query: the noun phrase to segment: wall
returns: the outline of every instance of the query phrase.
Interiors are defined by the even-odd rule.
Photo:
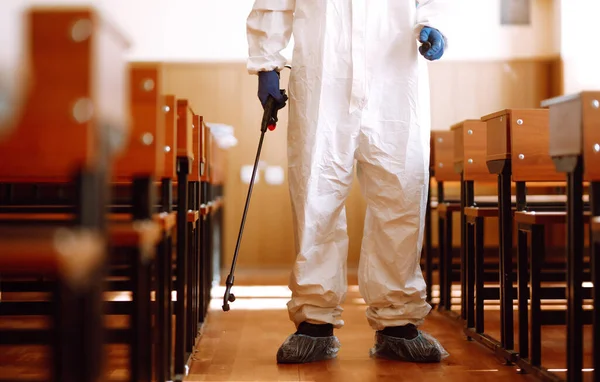
[[[556,0],[560,9],[561,55],[563,62],[563,80],[564,92],[568,94],[586,90],[600,89],[600,52],[591,40],[597,32],[598,15],[600,15],[600,2],[596,0]]]
[[[448,33],[452,39],[446,60],[485,60],[544,57],[558,54],[558,47],[553,36],[547,35],[554,18],[554,0],[532,0],[532,24],[528,26],[512,26],[508,27],[500,25],[500,0],[450,0],[452,4],[452,14],[448,16],[457,21],[450,24],[452,28]],[[165,19],[165,37],[169,44],[165,49],[167,59],[173,61],[244,61],[247,56],[247,44],[245,27],[246,19],[252,7],[253,0],[222,0],[218,1],[206,0],[169,0],[169,4],[161,14]],[[283,54],[291,60],[293,41]],[[210,36],[213,38],[200,38],[200,36]]]
[[[128,35],[132,43],[130,58],[137,60],[163,60],[175,62],[219,62],[244,61],[247,56],[247,48],[245,24],[254,0],[189,0],[0,0],[3,10],[10,2],[22,7],[33,4],[92,4],[105,12],[109,19]],[[500,26],[500,0],[450,0],[452,4],[452,30],[446,32],[452,37],[452,49],[448,51],[447,60],[489,60],[551,56],[558,53],[555,36],[547,33],[554,19],[554,0],[532,0],[532,26]],[[292,43],[285,53],[287,57],[291,56]],[[572,14],[580,15],[576,7]],[[4,42],[4,36],[0,36],[0,42]],[[590,2],[595,0],[579,0]]]
[[[550,39],[547,33],[554,19],[554,0],[532,0],[532,24],[528,26],[516,26],[504,27],[500,25],[500,0],[451,0],[453,9],[450,17],[457,21],[450,24],[452,28],[448,33],[452,39],[446,60],[485,60],[540,57],[552,56],[558,54],[558,48],[553,35]],[[243,61],[247,58],[246,19],[252,7],[253,0],[220,1],[204,0],[170,0],[161,15],[167,28],[164,32],[168,45],[165,49],[165,58],[172,61]],[[290,59],[293,46],[293,41],[283,54]],[[199,38],[199,36],[212,36],[212,38]]]

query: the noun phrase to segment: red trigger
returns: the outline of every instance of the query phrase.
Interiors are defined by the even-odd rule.
[[[268,128],[270,131],[274,131],[276,127],[276,124],[272,124],[267,126],[269,127]]]

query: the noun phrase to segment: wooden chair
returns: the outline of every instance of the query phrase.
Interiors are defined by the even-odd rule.
[[[223,225],[224,197],[224,189],[226,185],[227,159],[227,150],[221,147],[212,129],[207,127],[209,134],[210,149],[207,157],[208,167],[208,174],[210,178],[210,198],[211,202],[210,219],[210,231],[208,232],[210,249],[206,258],[206,275],[203,281],[203,301],[202,306],[203,310],[202,319],[204,323],[206,317],[211,299],[211,292],[213,283],[214,275],[218,275],[220,271],[220,260],[222,257]]]
[[[170,212],[161,214],[157,208],[158,198],[156,183],[165,176],[165,136],[164,99],[162,95],[162,66],[152,63],[130,63],[130,91],[132,114],[132,130],[129,140],[125,143],[123,153],[114,164],[113,181],[129,189],[127,202],[121,213],[111,214],[109,228],[113,266],[124,266],[129,272],[127,278],[131,284],[110,282],[108,290],[123,289],[133,292],[131,302],[110,302],[108,313],[122,314],[126,309],[117,309],[119,305],[131,306],[129,333],[133,337],[127,342],[127,336],[116,335],[112,338],[118,343],[128,343],[130,347],[130,381],[150,381],[153,374],[153,358],[157,359],[167,344],[159,340],[158,334],[167,330],[165,295],[161,295],[158,280],[165,281],[162,266],[166,265],[165,257],[171,257],[171,251],[165,244],[174,227],[174,216]],[[164,364],[156,362],[155,366],[164,372]],[[151,299],[151,291],[157,296],[154,304]],[[162,323],[163,327],[153,326],[153,321]]]
[[[528,203],[527,187],[539,182],[564,182],[565,176],[556,171],[547,150],[549,133],[548,110],[541,109],[515,112],[513,117],[516,124],[511,131],[510,144],[512,161],[511,165],[512,177],[517,189],[514,219],[517,226],[518,300],[519,330],[519,350],[517,364],[524,370],[545,378],[556,378],[541,367],[541,325],[564,325],[564,311],[548,310],[542,312],[541,299],[550,299],[565,298],[565,289],[559,286],[542,286],[542,281],[546,281],[553,270],[546,270],[546,276],[542,277],[542,268],[548,267],[549,255],[546,250],[546,240],[545,233],[547,226],[565,224],[565,206],[564,198],[544,197],[548,201],[555,200],[544,208]],[[564,261],[559,258],[557,274],[563,275],[565,267]],[[528,315],[528,299],[530,299],[531,313]],[[532,243],[528,245],[528,237]]]
[[[174,379],[180,382],[187,373],[190,356],[188,351],[189,337],[189,326],[190,322],[188,302],[189,284],[188,269],[190,262],[189,258],[193,247],[190,243],[194,236],[189,229],[181,229],[181,227],[188,227],[190,201],[189,188],[189,181],[195,177],[192,172],[195,157],[194,142],[198,143],[198,137],[194,141],[193,115],[186,100],[177,99],[177,170],[178,174],[177,187],[177,233],[176,278],[177,301],[175,305],[176,327],[175,326]]]
[[[208,126],[202,120],[202,126],[204,133],[204,155],[203,159],[204,163],[201,181],[202,192],[201,209],[201,223],[202,246],[200,255],[201,261],[200,288],[201,286],[201,298],[199,302],[201,308],[200,321],[204,322],[207,314],[211,296],[212,275],[213,245],[212,235],[213,229],[213,216],[217,212],[219,205],[215,203],[214,195],[213,172],[213,145],[214,141],[212,135]]]
[[[585,320],[583,305],[584,291],[582,285],[584,274],[584,181],[591,181],[590,193],[592,221],[591,225],[592,249],[591,253],[594,307],[593,314],[594,334],[593,341],[594,353],[593,358],[594,380],[598,379],[598,367],[600,367],[600,317],[597,310],[600,299],[597,284],[600,279],[597,263],[598,235],[598,221],[597,217],[600,213],[600,190],[597,182],[598,176],[597,163],[600,150],[598,127],[600,123],[600,91],[588,91],[542,101],[542,107],[549,107],[549,154],[553,160],[557,171],[565,174],[567,179],[567,206],[565,219],[567,226],[567,305],[567,377],[569,381],[581,381],[583,377],[583,327]]]
[[[101,281],[106,265],[106,247],[105,190],[108,184],[107,171],[115,151],[109,144],[109,138],[120,140],[127,134],[127,102],[116,94],[127,94],[126,70],[124,54],[128,44],[118,32],[100,18],[98,12],[91,8],[67,9],[33,9],[29,10],[29,47],[34,81],[18,125],[0,141],[0,162],[11,164],[0,167],[0,182],[21,185],[60,183],[71,185],[74,194],[68,218],[52,224],[39,219],[18,223],[0,216],[0,274],[21,279],[33,276],[46,278],[51,287],[51,301],[40,309],[29,310],[28,314],[46,314],[54,318],[52,329],[27,331],[3,330],[0,334],[2,344],[53,344],[53,378],[62,381],[95,381],[101,378],[103,362],[102,347],[103,337]],[[0,306],[0,316],[24,311],[28,302],[3,302]],[[65,147],[64,137],[69,137],[69,144]],[[105,44],[93,43],[100,38]],[[87,65],[91,62],[104,64]]]
[[[110,215],[108,229],[111,252],[111,266],[106,290],[113,292],[132,291],[132,301],[114,301],[105,303],[108,315],[131,315],[130,329],[112,329],[108,331],[108,343],[127,344],[130,348],[130,380],[149,380],[153,372],[152,352],[155,352],[156,373],[167,373],[169,369],[168,361],[169,343],[162,334],[170,331],[170,290],[169,279],[171,247],[171,238],[174,228],[174,215],[168,212],[158,213],[156,206],[155,180],[164,175],[164,167],[167,152],[164,142],[165,124],[163,98],[159,95],[161,71],[160,67],[153,64],[131,64],[130,71],[132,122],[131,139],[123,143],[123,153],[116,162],[113,176],[115,191],[119,185],[128,197],[125,203],[112,210],[119,210]],[[41,215],[21,214],[10,219],[43,219],[48,222],[69,219],[67,214],[46,213]],[[155,309],[151,309],[151,292],[153,288],[156,294]],[[151,322],[153,314],[157,318],[153,331]],[[10,218],[4,213],[3,219]],[[125,276],[125,280],[118,278]]]
[[[490,210],[480,206],[490,205],[490,198],[483,195],[476,197],[475,187],[488,186],[492,179],[485,166],[486,128],[479,120],[466,120],[451,127],[455,142],[453,159],[455,171],[460,174],[461,184],[461,254],[460,258],[461,302],[461,318],[467,321],[466,328],[472,327],[473,306],[469,303],[474,293],[472,281],[474,277],[474,263],[469,246],[472,242],[472,228],[478,229],[483,235],[483,222],[482,218],[489,215],[475,214],[477,226],[473,228],[473,216],[469,213],[474,209],[480,212]]]
[[[526,192],[525,182],[520,180],[524,171],[528,180],[541,186],[548,185],[543,178],[549,176],[547,172],[542,171],[544,167],[534,174],[521,165],[526,158],[524,151],[530,149],[513,140],[515,136],[520,136],[526,129],[543,142],[548,122],[547,110],[539,109],[509,109],[482,117],[487,129],[487,166],[491,173],[498,174],[498,197],[497,212],[490,211],[490,214],[496,214],[499,218],[499,223],[500,309],[501,318],[500,341],[486,336],[485,343],[496,351],[496,353],[510,363],[519,361],[519,355],[514,349],[514,326],[513,305],[515,292],[514,285],[515,279],[513,249],[513,215],[515,211],[523,211],[527,208],[538,213],[542,211],[555,211],[565,207],[565,198],[560,195],[551,195],[545,194],[533,196],[526,199]],[[480,317],[481,324],[475,323],[474,338],[480,337],[483,330],[483,308],[481,299],[477,299],[475,305],[478,310],[473,319],[468,322],[469,327]],[[479,246],[467,243],[467,250],[473,250],[476,264],[479,264],[481,257]],[[536,151],[527,151],[528,156],[539,159],[539,145]],[[551,276],[560,281],[560,265]],[[469,303],[473,303],[473,295],[466,297]],[[516,195],[512,195],[513,191],[512,181],[516,189]],[[475,289],[484,287],[478,282]],[[535,161],[531,164],[535,166],[541,165]],[[551,179],[555,179],[552,174]]]
[[[460,181],[460,177],[454,170],[454,134],[450,131],[434,131],[432,135],[432,141],[431,174],[437,184],[437,201],[430,201],[430,208],[437,210],[438,251],[439,289],[440,293],[439,302],[440,309],[451,310],[451,291],[454,272],[452,263],[453,253],[452,239],[453,235],[453,214],[460,211],[460,201],[456,199],[446,198],[445,191],[445,184]],[[428,296],[431,296],[431,287],[433,283],[433,257],[431,243],[426,248],[426,282],[428,286]],[[432,229],[429,222],[428,230]]]

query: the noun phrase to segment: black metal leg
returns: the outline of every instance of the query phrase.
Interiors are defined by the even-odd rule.
[[[168,379],[166,380],[172,380],[173,374],[173,304],[172,300],[173,282],[173,260],[172,256],[173,252],[173,237],[169,236],[167,245],[168,251],[164,259],[165,264],[164,271],[164,276],[166,280],[165,295],[166,310],[165,315],[167,332],[166,333],[166,356],[167,358],[165,367]]]
[[[168,178],[163,178],[161,181],[161,206],[162,212],[166,212],[168,213],[172,212],[173,200],[173,186],[172,179]]]
[[[501,321],[502,323],[501,331],[502,345],[505,350],[514,350],[514,328],[513,305],[512,255],[512,222],[511,191],[511,168],[509,163],[503,169],[499,177],[499,226],[501,227],[500,276]]]
[[[195,236],[196,224],[192,222],[188,222],[186,226],[188,231],[188,248],[187,277],[187,306],[188,308],[186,312],[187,317],[186,319],[187,325],[186,334],[187,332],[186,345],[186,353],[192,353],[194,342],[194,294],[195,296],[193,283],[194,277],[194,260],[196,249],[196,243]],[[196,201],[197,197],[196,193],[195,182],[189,182],[188,186],[189,198],[188,210],[196,210]]]
[[[466,289],[466,294],[463,298],[466,302],[466,322],[467,328],[473,328],[475,325],[475,309],[474,302],[475,282],[474,278],[475,274],[475,247],[476,235],[474,222],[467,220],[467,246],[465,250],[466,256],[466,280],[467,284]]]
[[[445,235],[444,234],[445,244],[444,256],[445,258],[445,268],[446,272],[445,277],[445,307],[447,311],[450,311],[452,307],[452,295],[453,267],[453,247],[452,242],[453,234],[452,213],[448,212],[444,221]]]
[[[583,231],[584,227],[583,220],[583,173],[581,159],[579,157],[572,172],[567,174],[567,202],[568,238],[567,267],[568,289],[567,344],[567,378],[569,382],[577,382],[582,381],[583,355],[583,300],[582,296],[583,264]]]
[[[210,300],[209,276],[211,272],[209,268],[209,257],[210,255],[207,248],[209,242],[208,221],[207,216],[202,216],[199,223],[200,229],[200,268],[199,275],[200,273],[201,297],[200,305],[202,306],[202,312],[199,318],[201,322],[204,322],[207,310]],[[209,183],[203,181],[201,185],[202,203],[206,205],[209,201],[210,194]]]
[[[595,233],[592,233],[592,243],[591,245],[592,255],[593,289],[593,366],[594,370],[593,381],[600,381],[600,266],[599,262],[600,250],[600,243],[599,239]]]
[[[187,292],[188,244],[188,229],[177,229],[177,292],[176,315],[175,352],[175,362],[174,366],[175,380],[183,380],[185,374],[186,358],[186,344],[187,312],[188,308],[187,303]],[[188,191],[188,176],[190,167],[189,158],[178,158],[178,192],[177,215],[177,227],[187,227]]]
[[[600,265],[599,261],[600,251],[600,237],[590,229],[590,248],[591,252],[590,257],[592,277],[593,287],[593,355],[594,381],[600,381]],[[591,214],[593,217],[600,216],[600,183],[593,181],[590,185],[590,194]]]
[[[425,222],[425,246],[424,244],[425,263],[426,298],[428,303],[431,303],[432,295],[433,273],[432,245],[431,218],[431,176],[430,178],[428,192],[426,211]]]
[[[89,281],[89,285],[83,289],[75,290],[69,284],[59,280],[54,284],[53,295],[54,308],[52,345],[53,353],[53,373],[54,380],[63,382],[93,382],[101,380],[104,358],[103,346],[104,330],[102,315],[102,273],[99,271],[94,273]]]
[[[519,357],[525,359],[529,358],[529,345],[528,340],[529,336],[528,311],[528,304],[529,292],[528,283],[529,279],[528,270],[528,257],[527,232],[524,227],[520,226],[517,235],[518,244],[517,245],[518,273],[518,291],[519,335]]]
[[[194,323],[195,327],[195,332],[198,336],[200,319],[202,308],[200,304],[200,297],[202,293],[200,273],[201,265],[201,228],[200,219],[199,219],[196,226],[195,243],[196,247],[195,256],[194,279],[194,286],[196,294],[194,299],[195,309]],[[198,210],[200,210],[201,203],[202,197],[202,185],[200,182],[196,185],[198,202],[197,203]]]
[[[505,312],[503,294],[502,292],[504,288],[504,264],[503,260],[504,246],[504,233],[505,229],[504,224],[504,218],[502,206],[503,206],[503,197],[502,193],[503,187],[503,180],[500,174],[498,176],[498,188],[499,210],[498,222],[499,234],[499,240],[498,244],[499,248],[499,283],[500,305],[500,342],[503,347],[505,343],[505,333],[504,328],[505,324],[504,313]]]
[[[188,243],[189,253],[187,274],[188,286],[187,303],[188,307],[187,314],[187,329],[186,352],[191,353],[193,349],[193,344],[195,335],[194,330],[194,305],[193,301],[194,295],[193,276],[194,268],[194,256],[196,251],[195,234],[196,229],[193,223],[188,223],[187,227],[189,244]]]
[[[207,215],[206,244],[207,249],[205,258],[206,266],[206,281],[205,285],[206,301],[210,302],[211,289],[212,283],[212,275],[213,277],[212,269],[213,243],[212,233],[213,231],[213,214]]]
[[[202,280],[201,276],[202,264],[202,242],[201,219],[199,219],[197,223],[196,232],[196,245],[197,249],[195,253],[195,271],[194,275],[195,279],[195,286],[196,290],[195,303],[197,308],[195,317],[196,333],[198,334],[200,327],[201,319],[203,308],[201,304],[203,290],[202,287]]]
[[[135,249],[133,258],[132,277],[133,290],[132,297],[133,302],[132,323],[131,328],[133,332],[131,345],[131,351],[130,355],[131,365],[130,370],[132,382],[150,382],[152,377],[152,343],[150,293],[150,265],[146,256],[139,249]]]
[[[467,288],[468,276],[467,269],[468,271],[467,245],[469,245],[467,229],[467,221],[464,212],[465,207],[474,206],[474,181],[464,181],[463,177],[463,191],[461,194],[462,203],[463,203],[461,210],[461,257],[460,270],[461,290],[461,316],[463,320],[467,321],[467,301],[470,297]],[[473,245],[473,240],[469,242]]]
[[[467,240],[467,225],[466,218],[463,211],[468,204],[466,201],[467,197],[467,190],[462,173],[461,175],[461,195],[460,224],[461,234],[460,257],[460,279],[461,285],[460,289],[461,293],[461,317],[464,321],[466,318],[466,291],[465,268],[464,270],[466,256]],[[447,224],[452,225],[451,212],[447,223]],[[451,242],[452,238],[450,237],[449,241]]]
[[[475,316],[476,333],[484,333],[484,228],[484,219],[481,217],[477,217],[475,221],[475,236],[476,240],[475,249],[475,294],[476,298],[475,307]]]
[[[107,187],[102,185],[100,179],[102,177],[95,173],[91,173],[84,171],[77,171],[75,175],[75,196],[76,202],[74,208],[74,213],[76,217],[74,224],[78,226],[85,227],[99,228],[102,231],[105,227],[105,217],[98,205],[105,205],[103,198],[103,190]]]
[[[150,219],[153,213],[155,202],[155,188],[153,184],[153,177],[142,177],[140,178],[134,178],[132,185],[132,203],[131,201],[133,219],[136,220]]]
[[[210,216],[206,216],[204,220],[203,225],[204,243],[203,248],[203,252],[202,256],[205,267],[203,274],[204,274],[204,280],[203,287],[204,285],[205,307],[205,314],[206,314],[211,297],[210,293],[212,280],[211,259],[212,254],[210,250],[211,240],[211,233]]]
[[[170,376],[168,376],[166,367],[167,363],[167,359],[169,352],[167,332],[171,329],[167,324],[167,307],[169,303],[167,291],[166,291],[168,283],[167,279],[168,275],[165,268],[168,264],[165,260],[170,254],[168,235],[164,233],[157,250],[156,272],[157,278],[156,303],[157,307],[157,347],[156,358],[157,380],[164,381],[170,380]]]
[[[441,308],[446,308],[446,276],[447,272],[446,267],[446,254],[445,235],[446,231],[445,226],[445,221],[439,208],[439,203],[438,206],[438,243],[439,263],[438,267],[439,279],[440,299],[438,307]]]
[[[541,364],[541,322],[542,318],[541,305],[541,280],[540,276],[543,257],[545,250],[544,229],[546,228],[542,225],[533,225],[531,228],[531,243],[529,256],[531,263],[531,291],[530,295],[531,303],[531,365],[539,367]]]

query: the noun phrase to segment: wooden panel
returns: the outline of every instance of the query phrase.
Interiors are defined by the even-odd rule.
[[[550,155],[554,157],[569,155],[578,155],[582,154],[582,106],[579,94],[553,98],[543,101],[541,105],[549,108],[550,128],[549,140],[550,138],[549,149]]]
[[[482,121],[486,122],[487,145],[486,158],[487,161],[491,161],[507,159],[511,159],[511,150],[510,143],[511,143],[509,126],[510,126],[509,118],[510,118],[508,110],[502,110],[502,111],[487,115],[481,118]]]
[[[195,114],[193,110],[188,104],[188,109],[187,118],[189,118],[191,122],[192,133],[193,147],[194,158],[192,164],[191,174],[189,178],[190,181],[200,181],[201,177],[201,161],[200,161],[202,154],[202,127],[199,123],[199,116]]]
[[[209,163],[209,159],[207,156],[207,145],[208,145],[207,141],[210,131],[208,127],[204,122],[204,118],[202,116],[198,116],[198,120],[197,122],[200,127],[201,139],[200,147],[201,151],[200,156],[200,174],[201,178],[205,176],[207,171],[207,163]]]
[[[486,124],[480,121],[466,121],[464,125],[464,156],[465,160],[464,171],[464,179],[468,180],[489,182],[497,179],[495,175],[490,174],[486,164],[487,136]]]
[[[132,126],[130,136],[121,155],[118,156],[113,169],[114,176],[117,181],[128,181],[137,176],[151,176],[158,178],[164,173],[165,159],[164,151],[165,143],[165,120],[162,115],[162,68],[160,64],[144,63],[131,63],[130,68],[130,88],[129,92],[131,99]]]
[[[178,99],[177,104],[177,157],[186,157],[192,160],[194,159],[193,138],[192,120],[188,106],[188,101],[185,99]]]
[[[586,180],[593,181],[600,181],[600,92],[586,92],[582,94],[583,117],[584,167],[586,176]]]
[[[435,174],[436,181],[460,181],[460,175],[454,171],[454,134],[450,131],[435,131],[437,132],[432,132],[433,144],[432,150],[434,153],[435,162],[433,163]]]
[[[538,110],[516,110],[512,111],[510,121],[511,130],[512,162],[512,180],[516,182],[519,181],[562,181],[566,180],[565,175],[557,172],[554,164],[549,154],[549,113],[547,109],[540,109]]]
[[[213,137],[207,125],[203,124],[204,138],[205,136],[204,143],[204,155],[205,161],[204,168],[204,172],[202,176],[202,182],[208,182],[212,183],[212,173],[213,169],[212,154]]]
[[[163,107],[165,131],[165,164],[163,176],[165,178],[175,180],[177,176],[176,169],[177,138],[176,113],[176,98],[172,95],[166,95],[163,99],[164,107]]]
[[[455,172],[459,174],[463,172],[464,160],[464,141],[463,136],[464,122],[462,122],[451,126],[451,130],[453,134],[454,151],[453,158]]]
[[[80,9],[76,11],[46,9],[33,11],[29,15],[31,26],[28,44],[34,79],[19,124],[4,137],[0,145],[0,178],[4,181],[48,181],[53,182],[69,180],[77,169],[103,162],[102,158],[111,148],[102,146],[109,143],[108,137],[101,138],[111,132],[111,141],[121,142],[127,128],[126,115],[128,111],[127,102],[118,102],[127,94],[126,65],[124,54],[128,46],[122,36],[99,18],[97,14],[90,10]]]
[[[487,168],[486,161],[486,123],[474,120],[469,120],[464,122],[460,130],[463,143],[463,179],[475,181],[492,181],[496,179],[494,175],[490,174]]]

